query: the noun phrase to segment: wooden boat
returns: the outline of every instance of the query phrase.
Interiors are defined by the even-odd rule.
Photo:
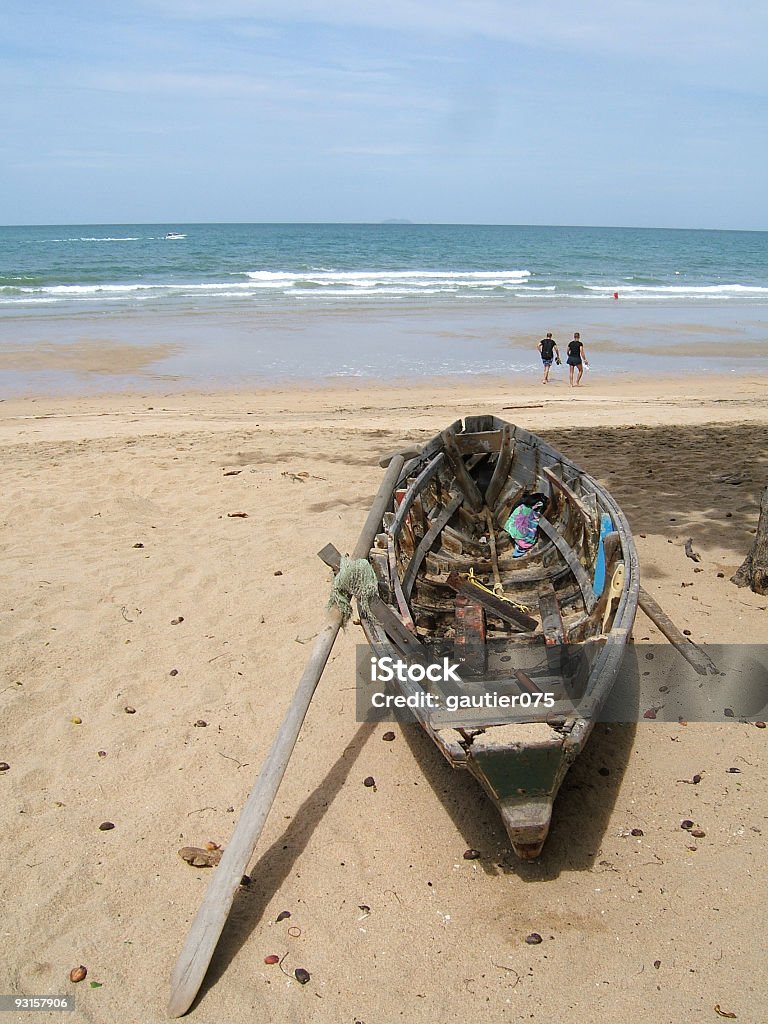
[[[535,435],[489,415],[458,420],[422,448],[386,458],[387,469],[352,554],[347,583],[340,553],[329,543],[319,556],[339,572],[334,587],[347,603],[332,602],[284,718],[186,938],[172,975],[169,1014],[186,1014],[198,992],[278,790],[306,714],[353,595],[369,600],[370,613],[360,618],[374,653],[426,669],[447,656],[462,668],[454,691],[438,706],[414,709],[417,718],[453,767],[470,770],[498,806],[516,853],[525,859],[538,856],[548,832],[554,798],[570,764],[582,748],[615,681],[640,597],[645,610],[700,672],[717,671],[640,589],[636,550],[624,515],[607,490]],[[510,513],[532,494],[541,494],[548,503],[537,523],[535,544],[517,558],[505,527]],[[398,696],[404,700],[437,695],[405,675]],[[470,706],[449,707],[448,697],[463,698]],[[499,706],[472,701],[496,695]]]
[[[570,764],[582,749],[613,686],[634,621],[639,595],[639,568],[633,539],[621,508],[603,487],[535,434],[491,416],[469,416],[449,426],[404,463],[368,558],[378,579],[379,597],[361,623],[375,655],[398,661],[440,663],[446,657],[461,668],[452,703],[430,683],[397,681],[399,695],[410,698],[415,716],[450,764],[475,775],[499,810],[516,854],[527,859],[539,855],[549,830],[553,801]],[[547,497],[533,546],[518,557],[503,525],[520,501],[533,492]],[[426,706],[428,692],[437,706]]]

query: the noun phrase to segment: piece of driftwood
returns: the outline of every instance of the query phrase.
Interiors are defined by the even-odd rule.
[[[748,586],[754,592],[760,595],[768,595],[768,486],[761,497],[759,518],[756,535],[751,549],[743,563],[730,580],[738,586],[743,587]]]
[[[168,1008],[169,1016],[176,1017],[186,1014],[197,995],[230,912],[235,895],[250,861],[285,772],[311,701],[341,626],[341,613],[332,608],[318,637],[287,712],[220,862],[216,869],[184,944],[171,977],[171,993]],[[396,455],[391,461],[367,518],[352,557],[359,558],[368,557],[404,463],[402,455]]]
[[[208,849],[187,846],[182,848],[178,852],[180,857],[186,862],[195,867],[213,867],[219,864],[224,853],[220,848]]]
[[[693,550],[692,542],[692,538],[689,538],[685,543],[684,548],[686,556],[695,562],[701,562],[701,556]]]
[[[689,638],[684,635],[649,594],[641,587],[639,591],[639,606],[648,617],[669,641],[700,675],[712,674],[717,675],[719,671],[708,655]]]

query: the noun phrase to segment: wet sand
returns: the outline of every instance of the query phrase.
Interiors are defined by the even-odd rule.
[[[605,381],[612,378],[714,375],[767,376],[768,327],[763,306],[650,306],[624,300],[587,307],[578,303],[510,308],[502,303],[479,307],[464,303],[449,307],[409,304],[374,303],[364,309],[294,307],[122,313],[71,314],[36,312],[34,316],[0,317],[0,397],[53,394],[213,391],[293,386],[309,381],[376,387],[382,382],[411,381],[422,387],[430,380],[442,377],[455,382],[475,378],[489,384],[500,375],[524,387],[541,370],[537,341],[551,330],[563,356],[575,329],[580,331],[594,375]]]

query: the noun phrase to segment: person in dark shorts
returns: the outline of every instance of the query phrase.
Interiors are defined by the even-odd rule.
[[[567,359],[567,363],[569,367],[569,379],[571,387],[580,385],[583,374],[584,368],[589,366],[587,361],[584,347],[580,339],[580,332],[575,332],[572,341],[568,343]],[[574,385],[574,370],[578,370],[578,376]]]
[[[542,381],[545,384],[549,382],[549,374],[554,358],[559,366],[561,362],[558,348],[552,337],[552,333],[548,332],[545,338],[540,341],[538,346],[541,356],[544,369],[544,375]]]

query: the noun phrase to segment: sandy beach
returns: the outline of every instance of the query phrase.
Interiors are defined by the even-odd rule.
[[[0,456],[4,484],[2,642],[0,778],[3,851],[0,994],[76,996],[75,1022],[165,1021],[169,976],[213,870],[191,867],[177,855],[182,846],[226,845],[324,619],[331,576],[315,555],[328,542],[351,549],[380,481],[379,455],[412,441],[424,441],[463,413],[493,413],[541,434],[610,489],[629,519],[638,546],[643,586],[700,643],[768,642],[768,601],[729,582],[752,543],[760,495],[768,482],[766,378],[749,376],[608,379],[588,374],[579,390],[531,379],[307,386],[247,392],[125,394],[15,398],[0,402]],[[569,1020],[579,1022],[765,1021],[768,996],[764,949],[768,796],[762,779],[768,731],[738,720],[718,726],[656,722],[599,727],[560,791],[548,842],[539,861],[523,865],[512,856],[502,824],[472,778],[453,773],[416,727],[395,727],[395,741],[381,741],[388,726],[355,722],[355,648],[363,634],[352,625],[335,646],[278,796],[191,1020],[237,1024],[313,1020],[321,1024]],[[660,642],[660,633],[638,612],[634,640]],[[68,972],[82,963],[88,978],[72,985]],[[9,1012],[8,1021],[57,1016]],[[291,975],[300,966],[312,977],[302,986]],[[689,537],[702,561],[684,555]],[[693,819],[699,839],[679,826]]]

